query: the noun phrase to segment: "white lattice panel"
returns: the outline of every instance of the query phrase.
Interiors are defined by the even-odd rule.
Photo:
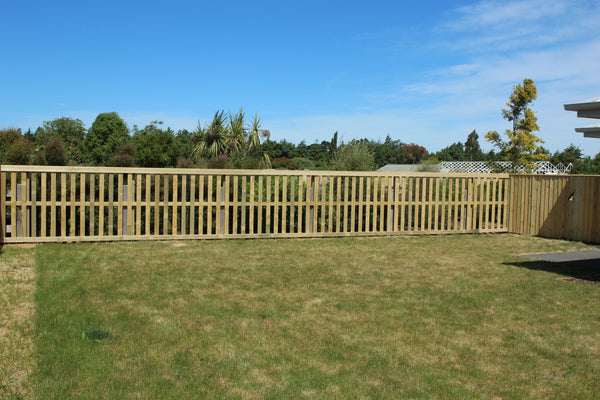
[[[554,165],[548,161],[540,161],[527,164],[518,164],[513,167],[513,163],[509,161],[498,161],[494,162],[478,161],[457,161],[453,162],[444,162],[440,163],[440,167],[443,172],[470,173],[487,173],[510,172],[524,172],[536,174],[548,174],[557,175],[568,174],[572,167],[572,163],[565,167],[563,164]]]

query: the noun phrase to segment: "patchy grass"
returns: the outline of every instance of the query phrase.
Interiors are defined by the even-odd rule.
[[[39,245],[35,250],[39,277],[36,295],[35,333],[37,366],[31,381],[38,399],[229,398],[233,399],[278,398],[593,398],[600,390],[600,287],[566,282],[559,279],[577,270],[517,258],[516,254],[585,248],[584,244],[511,235],[470,236],[182,242]]]
[[[0,248],[0,399],[21,399],[30,398],[32,393],[31,387],[27,380],[35,365],[33,356],[34,350],[33,340],[34,326],[34,312],[35,308],[33,299],[36,283],[35,260],[33,246],[12,246],[7,248]]]

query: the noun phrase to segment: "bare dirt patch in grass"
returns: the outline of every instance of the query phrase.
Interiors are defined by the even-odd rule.
[[[596,285],[600,284],[600,274],[596,275],[594,275],[586,276],[578,278],[573,277],[563,278],[562,280],[566,282],[579,283],[589,284]]]

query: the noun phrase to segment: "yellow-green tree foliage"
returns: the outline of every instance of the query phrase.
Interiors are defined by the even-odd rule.
[[[532,79],[524,79],[522,84],[519,84],[513,87],[513,91],[506,105],[509,109],[502,109],[503,118],[512,123],[512,130],[505,130],[506,140],[503,140],[500,134],[496,131],[490,131],[484,137],[495,146],[499,151],[499,156],[503,159],[515,163],[526,164],[535,161],[547,160],[548,156],[540,145],[545,142],[539,137],[532,133],[540,130],[537,121],[534,111],[530,107],[533,102],[537,97],[537,89]]]

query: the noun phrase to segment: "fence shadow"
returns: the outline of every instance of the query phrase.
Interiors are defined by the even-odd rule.
[[[558,274],[564,276],[563,280],[572,281],[576,281],[584,283],[600,284],[600,258],[590,258],[581,260],[556,262],[540,260],[525,259],[519,262],[512,262],[504,263],[504,265],[509,265],[536,271],[543,271]]]

